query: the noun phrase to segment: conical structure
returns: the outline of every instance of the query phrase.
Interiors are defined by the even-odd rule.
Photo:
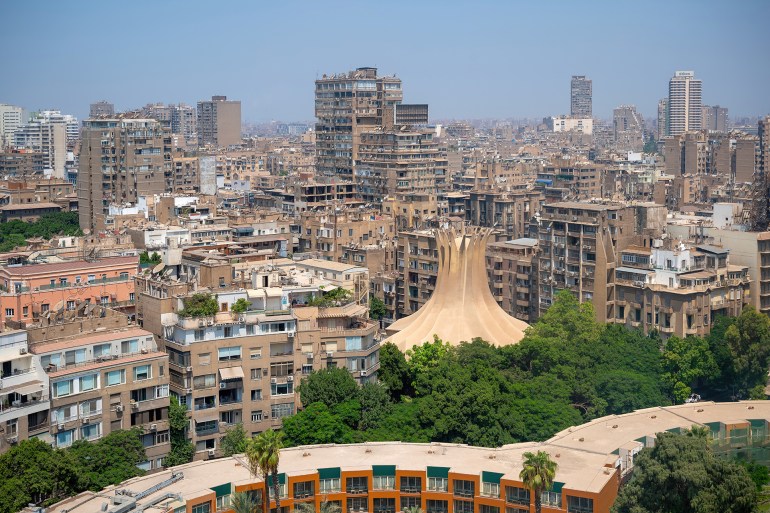
[[[485,253],[487,240],[491,233],[491,229],[477,228],[463,229],[459,234],[453,229],[440,229],[435,232],[438,249],[439,268],[435,290],[427,303],[417,312],[390,325],[387,330],[389,336],[386,341],[394,343],[403,351],[427,341],[432,341],[434,335],[454,345],[479,337],[497,346],[518,343],[523,337],[528,324],[507,314],[495,301],[489,288],[485,266]]]

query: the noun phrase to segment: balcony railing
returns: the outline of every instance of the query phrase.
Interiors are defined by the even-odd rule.
[[[49,400],[49,396],[46,395],[39,398],[33,398],[29,401],[25,403],[18,403],[17,402],[15,406],[13,402],[8,405],[3,405],[3,403],[0,403],[0,414],[6,413],[14,410],[18,410],[34,406],[37,406]]]
[[[130,276],[126,277],[118,277],[99,279],[77,283],[64,282],[66,283],[57,283],[45,285],[42,285],[34,287],[40,291],[79,287],[87,287],[96,286],[109,283],[125,282],[132,281],[133,277]]]

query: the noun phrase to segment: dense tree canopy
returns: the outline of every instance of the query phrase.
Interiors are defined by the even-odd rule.
[[[667,513],[671,512],[692,513],[730,512],[735,513],[752,512],[756,503],[756,486],[746,469],[742,466],[716,457],[708,447],[708,439],[701,436],[686,436],[670,433],[658,433],[655,447],[644,449],[635,459],[635,469],[629,483],[622,488],[612,509],[613,513]]]
[[[214,316],[219,310],[219,306],[216,295],[208,293],[196,293],[184,300],[184,308],[177,313],[181,317],[191,317]]]
[[[56,235],[76,236],[83,234],[79,227],[78,212],[56,212],[42,215],[36,222],[25,222],[17,220],[0,223],[0,252],[12,251],[16,247],[26,246],[26,239],[33,237],[40,237],[49,239]]]

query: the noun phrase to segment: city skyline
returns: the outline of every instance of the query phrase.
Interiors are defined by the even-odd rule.
[[[0,59],[7,78],[0,85],[0,101],[33,110],[55,108],[85,119],[89,104],[105,98],[121,109],[137,108],[151,102],[195,104],[216,94],[242,101],[244,122],[313,120],[313,81],[328,74],[365,66],[376,66],[382,75],[396,74],[405,83],[405,103],[430,103],[432,119],[533,118],[570,113],[570,77],[583,74],[593,81],[594,117],[609,120],[616,106],[632,104],[648,119],[654,118],[658,100],[666,95],[668,80],[676,70],[693,70],[703,82],[703,104],[728,106],[731,116],[760,116],[770,111],[770,99],[761,90],[770,78],[770,65],[752,57],[759,49],[770,47],[770,36],[760,25],[770,12],[770,3],[745,2],[726,9],[719,3],[646,4],[648,16],[626,4],[597,3],[590,5],[559,2],[550,5],[481,3],[470,9],[460,2],[374,5],[358,14],[343,8],[345,4],[271,4],[227,3],[225,9],[205,9],[206,4],[166,3],[98,4],[90,1],[77,4],[5,2],[0,8],[3,19],[14,20],[0,35],[3,44],[19,50]],[[121,35],[115,19],[133,30]],[[40,27],[33,38],[27,37],[30,27]],[[142,36],[132,29],[152,26]],[[399,7],[404,15],[392,18]],[[719,40],[708,34],[724,34]],[[657,14],[665,6],[665,17]],[[689,25],[699,30],[682,30]]]

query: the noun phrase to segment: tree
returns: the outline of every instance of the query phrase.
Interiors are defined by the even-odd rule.
[[[432,342],[426,342],[421,345],[415,345],[410,349],[406,351],[406,355],[409,359],[408,363],[411,373],[415,376],[420,375],[430,368],[436,367],[441,360],[448,355],[451,350],[451,346],[448,342],[444,342],[435,334]]]
[[[245,453],[248,436],[244,428],[242,423],[237,423],[236,425],[231,427],[226,431],[224,436],[220,439],[220,447],[225,457],[231,456],[235,454]]]
[[[334,367],[311,372],[301,383],[298,388],[302,405],[306,407],[311,404],[317,402],[323,403],[330,408],[343,401],[356,397],[358,386],[355,380],[351,375],[346,368],[340,368]]]
[[[231,495],[230,506],[235,513],[262,513],[262,506],[258,498],[255,494],[248,492],[236,492]]]
[[[770,357],[770,317],[757,311],[748,305],[736,320],[725,332],[725,338],[731,351],[735,376],[739,378],[739,384],[742,392],[746,392],[758,385],[767,385],[768,361]]]
[[[391,404],[387,389],[379,383],[367,382],[358,390],[358,397],[361,407],[360,422],[358,428],[362,430],[376,428],[380,423],[389,413]]]
[[[234,313],[242,313],[247,311],[250,307],[250,303],[244,298],[239,298],[231,307],[231,311]]]
[[[308,305],[325,308],[327,307],[340,306],[346,305],[352,301],[352,293],[346,289],[338,287],[324,294],[319,297],[315,297],[308,301]]]
[[[154,251],[151,256],[147,251],[143,251],[140,255],[139,263],[146,265],[156,265],[162,262],[162,258],[161,255]]]
[[[636,513],[640,512],[659,513],[677,512],[688,513],[706,513],[724,511],[735,513],[747,513],[753,511],[756,501],[756,487],[746,469],[734,463],[716,457],[709,448],[707,440],[700,436],[687,436],[664,432],[657,434],[656,445],[652,448],[645,448],[635,457],[635,467],[631,480],[622,488],[612,508],[613,513]]]
[[[288,446],[334,443],[353,443],[352,430],[339,416],[334,414],[324,403],[315,402],[296,414],[284,419],[282,430],[286,437],[286,441]]]
[[[276,510],[280,512],[280,485],[278,479],[278,469],[280,457],[280,451],[283,446],[283,433],[268,429],[268,430],[252,438],[247,445],[246,452],[250,470],[255,477],[259,474],[265,482],[265,503],[268,510],[270,509],[270,505],[268,481],[268,476],[272,477],[273,492],[275,497],[276,506]]]
[[[194,445],[187,439],[186,432],[188,425],[188,420],[185,407],[180,404],[176,396],[170,396],[169,411],[170,441],[171,449],[164,463],[168,467],[183,464],[192,461],[195,451]]]
[[[542,509],[542,501],[541,496],[542,492],[550,489],[553,484],[558,466],[556,462],[552,460],[547,452],[543,451],[538,451],[537,453],[527,452],[523,454],[523,467],[519,475],[520,478],[526,487],[532,491],[535,499],[535,513],[541,513]]]
[[[380,368],[378,372],[378,379],[386,388],[394,401],[398,401],[404,394],[409,395],[411,391],[411,378],[409,366],[406,361],[404,354],[392,342],[388,342],[380,346],[379,359],[380,357]]]
[[[421,507],[417,506],[412,506],[405,508],[402,513],[424,513],[423,509]]]
[[[98,491],[110,485],[116,485],[126,480],[145,473],[136,466],[147,459],[141,439],[142,431],[139,427],[128,430],[118,430],[95,442],[81,440],[74,442],[67,451],[74,460],[84,488],[94,491]]]
[[[181,317],[194,317],[213,316],[219,311],[219,307],[217,297],[209,293],[196,293],[184,300],[184,308],[177,313]]]
[[[375,320],[379,320],[383,318],[387,312],[385,303],[382,300],[375,296],[371,296],[369,304],[369,317]]]
[[[662,360],[664,373],[662,379],[666,384],[675,403],[682,403],[690,396],[692,391],[691,387],[695,385],[698,380],[719,373],[707,341],[699,337],[689,337],[682,339],[672,335],[667,341]]]
[[[341,509],[340,505],[336,502],[329,502],[327,497],[320,504],[319,513],[340,513]],[[302,503],[295,504],[295,511],[299,513],[315,513],[315,508],[313,502],[306,502]]]

